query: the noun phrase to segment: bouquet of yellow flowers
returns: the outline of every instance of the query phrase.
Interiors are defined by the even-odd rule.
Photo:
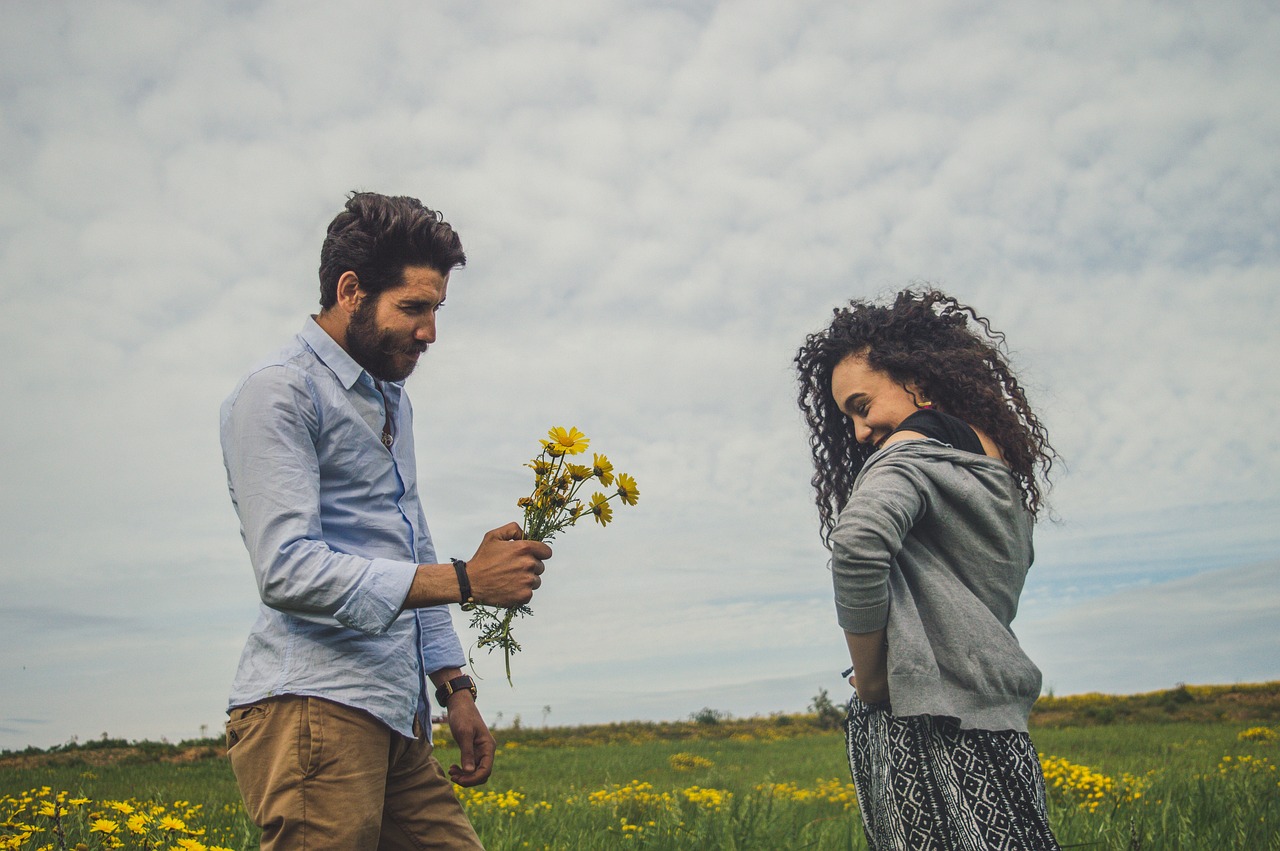
[[[567,458],[584,454],[591,441],[575,427],[552,427],[548,433],[548,439],[541,440],[542,450],[526,466],[533,470],[535,478],[532,494],[518,499],[517,504],[524,512],[523,534],[526,539],[549,542],[562,530],[575,524],[582,517],[590,515],[603,527],[613,520],[612,499],[633,507],[638,501],[639,492],[635,479],[625,473],[614,473],[613,465],[605,455],[593,453],[593,463],[589,465],[570,462]],[[511,683],[510,655],[522,649],[512,636],[511,625],[515,618],[533,614],[528,605],[502,609],[475,604],[462,607],[472,613],[470,627],[480,633],[475,646],[503,650],[507,680]],[[589,482],[614,491],[608,495],[595,489],[588,500],[579,494]]]

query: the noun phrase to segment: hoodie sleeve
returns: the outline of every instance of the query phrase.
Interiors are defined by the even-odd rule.
[[[830,538],[832,547],[832,569],[838,623],[849,633],[863,633],[875,631],[886,625],[889,607],[888,579],[891,562],[898,553],[908,532],[923,513],[926,502],[911,465],[890,459],[882,459],[875,466],[867,469],[838,518]]]

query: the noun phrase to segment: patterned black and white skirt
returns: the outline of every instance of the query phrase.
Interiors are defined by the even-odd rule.
[[[851,701],[845,728],[849,760],[868,842],[873,851],[1035,851],[1060,849],[1048,825],[1045,803],[1045,780],[1029,735],[1012,731],[961,730],[954,721],[928,716],[895,717],[885,705],[866,705],[855,695]]]

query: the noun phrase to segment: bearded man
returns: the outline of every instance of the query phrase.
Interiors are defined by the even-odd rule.
[[[448,604],[524,605],[538,587],[551,550],[543,543],[523,540],[519,526],[512,522],[486,533],[472,559],[439,563],[418,494],[411,408],[403,384],[437,336],[437,313],[444,303],[451,272],[467,260],[458,236],[446,221],[415,198],[355,192],[329,226],[320,255],[321,310],[281,352],[251,370],[221,407],[221,441],[229,488],[262,601],[235,676],[228,707],[227,750],[249,815],[262,830],[262,849],[473,849],[482,848],[451,787],[484,784],[492,769],[495,743],[475,704],[475,685],[460,669],[466,660],[450,618]],[[431,752],[431,696],[444,708],[461,757],[446,774]]]

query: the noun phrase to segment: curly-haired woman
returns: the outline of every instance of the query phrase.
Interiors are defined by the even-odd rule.
[[[828,328],[809,336],[795,358],[800,384],[799,402],[809,425],[822,538],[831,553],[837,615],[849,646],[855,688],[846,725],[849,758],[869,845],[874,849],[1057,849],[1046,818],[1044,777],[1026,728],[1029,712],[1039,693],[1042,677],[1009,629],[1032,557],[1032,527],[1042,504],[1041,485],[1056,456],[1001,350],[1004,339],[984,317],[942,292],[906,290],[886,306],[858,300],[836,310]]]

